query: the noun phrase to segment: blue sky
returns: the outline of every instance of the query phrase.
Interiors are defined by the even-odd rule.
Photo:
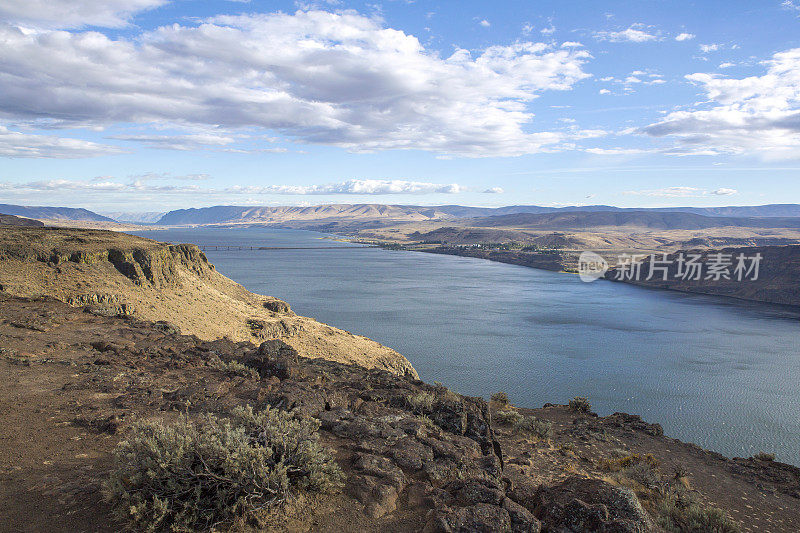
[[[730,205],[800,202],[800,1],[768,0],[761,1],[475,2],[301,2],[158,0],[5,0],[0,11],[0,203],[83,206],[102,211],[153,211],[224,204],[267,205],[374,202],[379,203],[492,205],[530,204],[549,205],[606,204],[623,206]]]

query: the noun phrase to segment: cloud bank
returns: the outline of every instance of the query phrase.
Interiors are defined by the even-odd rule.
[[[765,158],[800,158],[800,47],[775,54],[771,60],[764,62],[768,69],[764,75],[738,79],[724,77],[718,74],[698,73],[687,75],[687,79],[702,88],[709,100],[701,109],[690,111],[673,111],[662,120],[643,128],[644,133],[656,137],[667,137],[677,140],[676,151],[685,154],[759,154]]]
[[[588,51],[541,43],[519,42],[506,46],[491,46],[475,54],[460,48],[447,58],[426,50],[416,37],[381,25],[378,21],[352,12],[299,11],[294,14],[281,13],[216,17],[195,25],[174,24],[142,33],[132,40],[110,38],[100,32],[30,31],[0,23],[0,118],[40,127],[105,127],[115,124],[165,124],[173,127],[272,130],[299,142],[337,146],[354,151],[410,149],[464,157],[513,156],[549,150],[570,137],[562,132],[528,132],[533,116],[528,105],[545,91],[566,91],[589,76],[582,67],[590,57]],[[112,1],[109,8],[117,15],[95,15],[111,26],[125,19]],[[161,142],[154,138],[141,138],[150,147]],[[139,0],[135,6],[156,5],[157,1]],[[3,9],[20,11],[22,2]]]

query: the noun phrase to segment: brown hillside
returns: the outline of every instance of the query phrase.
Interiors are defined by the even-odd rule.
[[[50,296],[74,306],[88,306],[93,312],[108,315],[131,315],[148,320],[170,322],[186,333],[209,341],[225,337],[232,340],[257,342],[268,338],[281,338],[304,355],[386,369],[399,374],[409,373],[416,376],[414,369],[402,355],[369,339],[294,314],[285,303],[277,299],[252,293],[215,270],[196,245],[170,245],[117,232],[71,229],[1,227],[0,232],[0,290],[10,295],[27,297]]]

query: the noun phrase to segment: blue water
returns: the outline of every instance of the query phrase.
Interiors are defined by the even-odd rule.
[[[257,293],[268,294],[287,300],[296,312],[376,340],[406,355],[425,381],[440,381],[460,393],[485,397],[496,391],[505,390],[515,404],[534,407],[548,402],[565,403],[574,396],[586,396],[601,416],[618,411],[639,414],[646,420],[663,424],[666,434],[732,456],[749,456],[760,451],[775,452],[780,460],[800,465],[800,312],[788,308],[665,291],[657,291],[603,281],[586,284],[574,276],[462,257],[367,248],[353,249],[206,251],[219,271]],[[337,246],[322,234],[302,231],[261,229],[196,229],[138,233],[162,241],[255,246]]]

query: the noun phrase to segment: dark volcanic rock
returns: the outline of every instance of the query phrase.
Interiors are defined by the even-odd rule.
[[[273,376],[277,377],[282,380],[297,376],[299,372],[299,357],[297,351],[289,345],[282,341],[277,339],[273,339],[262,343],[258,348],[257,352],[243,361],[244,364],[256,370],[262,378]]]
[[[544,530],[550,533],[578,533],[590,531],[601,533],[645,533],[652,530],[651,522],[635,494],[629,489],[614,486],[600,479],[589,479],[576,476],[572,476],[558,485],[540,488],[526,507],[535,509],[536,516],[541,520]]]

